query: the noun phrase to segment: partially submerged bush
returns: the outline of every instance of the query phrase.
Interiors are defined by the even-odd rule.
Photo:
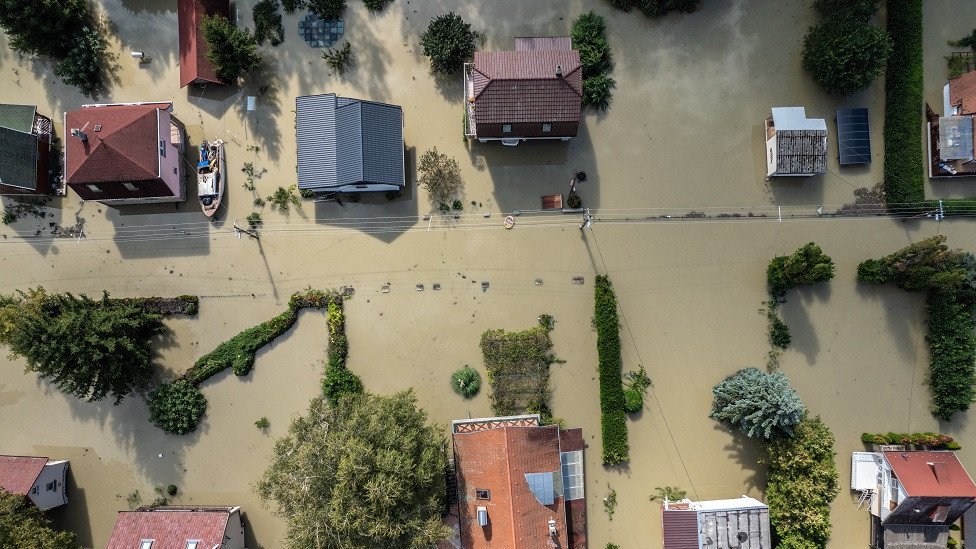
[[[180,379],[170,383],[164,384],[149,393],[147,401],[149,407],[150,421],[165,432],[172,434],[184,435],[195,430],[199,421],[205,413],[207,405],[207,400],[197,387],[191,384],[184,379]]]
[[[643,409],[643,397],[640,392],[633,388],[624,389],[624,410],[628,413],[637,413]]]
[[[888,61],[885,86],[884,149],[884,191],[886,206],[894,211],[914,211],[913,205],[924,200],[924,188],[925,174],[922,136],[924,95],[922,0],[888,0],[886,4],[887,27],[893,42],[893,49]]]
[[[583,80],[582,84],[583,90],[582,105],[606,110],[612,98],[612,92],[616,84],[615,80],[606,74],[612,69],[612,50],[606,38],[606,20],[595,12],[591,11],[580,15],[574,20],[571,33],[573,45],[580,53]]]
[[[323,52],[322,56],[330,67],[339,75],[344,75],[347,69],[351,67],[354,61],[351,43],[347,41],[341,48],[327,50]]]
[[[884,29],[852,19],[846,20],[826,20],[810,28],[804,40],[803,59],[803,67],[812,72],[813,79],[828,93],[838,93],[844,95],[850,95],[864,90],[875,81],[884,69],[893,47],[891,38]]]
[[[790,289],[803,284],[810,285],[831,280],[834,275],[835,267],[830,257],[823,253],[820,247],[812,242],[799,248],[789,256],[778,256],[771,261],[767,269],[767,281],[771,295],[776,298],[780,298]]]
[[[321,19],[328,20],[334,20],[341,19],[344,13],[346,6],[345,0],[306,0],[309,9],[318,15]]]
[[[423,55],[429,58],[432,72],[448,75],[455,73],[462,69],[464,63],[473,57],[477,35],[472,29],[470,24],[466,23],[461,17],[453,12],[433,18],[421,37],[421,45],[423,49]]]
[[[479,392],[481,383],[481,375],[475,370],[466,365],[465,367],[454,372],[451,377],[450,383],[454,392],[465,398],[472,398]]]

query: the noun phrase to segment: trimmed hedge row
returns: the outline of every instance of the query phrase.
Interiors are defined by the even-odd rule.
[[[935,291],[928,294],[928,318],[929,330],[925,337],[930,349],[930,370],[928,382],[932,389],[934,404],[933,415],[940,420],[949,421],[956,412],[967,410],[976,399],[976,371],[973,366],[976,361],[976,340],[974,316],[974,306],[961,301],[952,293]]]
[[[619,319],[617,311],[617,302],[609,277],[602,275],[595,278],[595,316],[599,362],[600,394],[603,448],[602,455],[604,464],[611,465],[629,460],[625,407],[622,379],[619,328]]]
[[[885,90],[886,99],[885,106],[884,145],[885,149],[884,168],[884,188],[887,207],[911,206],[924,201],[924,158],[922,148],[923,95],[924,91],[923,70],[922,0],[887,0],[887,20],[889,33],[893,40],[894,47],[887,66]]]
[[[923,447],[931,447],[950,450],[957,450],[961,449],[961,445],[950,436],[931,432],[910,434],[889,432],[885,434],[862,433],[861,438],[861,442],[867,444],[876,444],[883,445],[887,444],[908,445]]]
[[[253,367],[256,352],[291,328],[297,320],[297,310],[290,309],[273,318],[256,326],[246,329],[230,339],[218,345],[214,350],[200,358],[182,377],[195,386],[227,368],[232,368],[235,375],[240,376],[247,375]]]

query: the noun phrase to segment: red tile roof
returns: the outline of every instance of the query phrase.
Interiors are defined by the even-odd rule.
[[[64,145],[65,149],[65,176],[68,183],[91,183],[121,181],[139,181],[159,178],[159,152],[157,110],[171,107],[169,102],[137,105],[112,105],[83,108],[65,113]],[[70,135],[71,130],[76,128],[82,130],[88,137],[84,142]],[[101,126],[99,131],[95,132],[95,126]]]
[[[957,497],[976,498],[976,485],[952,451],[916,451],[896,452],[883,452],[884,456],[907,493],[909,497]]]
[[[549,534],[548,520],[555,520],[557,532],[557,547],[574,547],[569,540],[585,542],[585,504],[576,510],[575,517],[568,522],[575,527],[573,532],[568,531],[566,506],[563,496],[555,496],[553,505],[547,506],[541,504],[529,487],[524,474],[531,473],[561,472],[559,428],[555,425],[518,427],[504,424],[500,427],[453,433],[453,438],[458,481],[461,540],[465,549],[551,549],[553,541]],[[477,524],[477,506],[487,507],[489,525],[483,528]],[[490,500],[480,500],[476,498],[475,490],[490,490]]]
[[[473,66],[475,117],[476,123],[567,122],[578,122],[580,118],[582,89],[582,75],[579,52],[574,50],[531,50],[527,51],[475,52]],[[562,70],[562,76],[557,75],[557,66]]]
[[[48,461],[48,457],[12,456],[0,455],[0,489],[13,494],[27,495]]]
[[[231,512],[235,507],[155,507],[142,507],[134,511],[125,511],[119,512],[113,531],[107,545],[107,549],[138,549],[142,539],[154,539],[152,549],[185,549],[187,540],[199,540],[198,549],[209,549],[213,547],[221,547],[224,541],[224,535]]]
[[[217,83],[221,83],[215,71],[214,65],[205,59],[208,48],[201,29],[201,25],[204,15],[220,15],[229,19],[229,0],[179,0],[178,7],[180,76],[180,88],[184,87],[197,80]]]
[[[954,106],[959,105],[963,114],[976,114],[976,71],[973,71],[949,80],[949,84],[950,104]],[[952,113],[945,113],[945,116],[950,116]]]

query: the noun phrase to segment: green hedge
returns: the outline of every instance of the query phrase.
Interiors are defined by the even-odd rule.
[[[196,385],[229,367],[233,369],[235,375],[242,376],[247,375],[253,367],[256,352],[263,347],[271,342],[293,326],[297,319],[297,311],[291,308],[268,321],[242,331],[231,339],[221,343],[214,350],[200,358],[186,373],[184,377],[189,383]]]
[[[928,320],[929,328],[926,338],[931,355],[929,381],[934,397],[933,416],[944,421],[950,421],[955,413],[967,410],[976,398],[976,372],[973,367],[976,362],[976,338],[973,305],[962,302],[953,294],[944,292],[930,292],[928,298]]]
[[[345,317],[342,300],[337,297],[328,300],[320,299],[313,299],[314,306],[319,307],[326,306],[328,310],[327,321],[328,344],[327,365],[322,382],[322,390],[331,405],[336,405],[345,394],[363,394],[364,388],[361,379],[345,367],[348,353],[348,342],[345,332]]]
[[[961,446],[950,436],[931,432],[910,434],[889,432],[882,434],[862,433],[861,438],[861,442],[867,444],[875,444],[884,445],[889,444],[922,446],[953,450],[961,449]]]
[[[925,172],[922,145],[923,97],[922,0],[888,0],[887,5],[888,30],[894,42],[894,48],[887,64],[885,92],[886,96],[884,134],[885,157],[884,162],[884,187],[886,204],[891,208],[913,207],[924,200],[924,184]]]
[[[602,417],[603,455],[604,464],[611,465],[629,460],[626,421],[624,408],[625,402],[622,383],[621,350],[619,331],[619,321],[616,298],[608,276],[602,275],[595,278],[595,321],[597,329],[597,339],[599,364],[600,397]]]

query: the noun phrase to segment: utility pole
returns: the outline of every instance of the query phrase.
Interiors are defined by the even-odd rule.
[[[259,235],[254,230],[244,229],[238,226],[236,218],[233,222],[233,226],[235,233],[239,239],[242,237],[242,234],[246,234],[250,237],[255,239],[259,239]]]

